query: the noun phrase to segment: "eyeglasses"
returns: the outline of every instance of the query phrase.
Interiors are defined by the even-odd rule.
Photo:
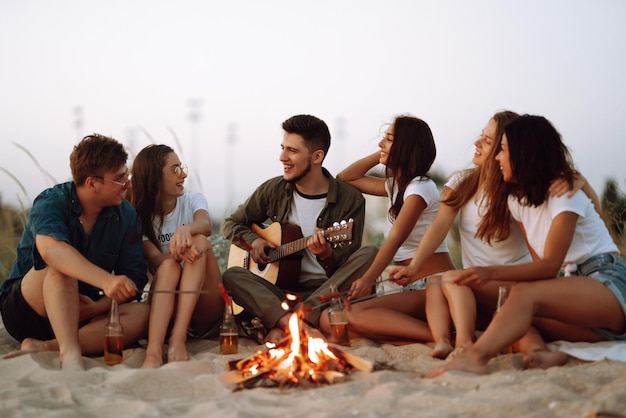
[[[178,165],[174,166],[173,171],[173,173],[177,175],[177,177],[182,178],[184,174],[185,176],[188,175],[188,169],[187,165],[183,164]]]
[[[100,179],[104,181],[107,181],[113,184],[115,184],[122,187],[122,188],[126,188],[131,181],[131,180],[130,176],[126,175],[125,174],[122,178],[126,177],[126,180],[122,182],[123,181],[118,181],[106,178],[107,177],[99,176],[92,176],[92,177]]]

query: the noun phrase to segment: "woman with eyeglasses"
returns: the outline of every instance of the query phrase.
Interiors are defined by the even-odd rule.
[[[130,199],[141,220],[144,237],[144,254],[153,277],[151,288],[154,292],[149,299],[150,313],[148,344],[143,368],[156,368],[163,364],[162,348],[170,325],[167,358],[168,362],[189,360],[186,345],[187,333],[193,336],[205,336],[218,329],[223,310],[223,301],[218,290],[218,285],[222,280],[217,261],[207,237],[211,234],[212,229],[206,198],[200,193],[184,193],[184,182],[187,176],[187,166],[183,165],[172,148],[166,145],[149,145],[139,152],[133,163]]]

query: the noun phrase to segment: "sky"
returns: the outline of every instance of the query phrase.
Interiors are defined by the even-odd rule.
[[[551,120],[570,149],[577,166],[601,195],[606,179],[613,178],[626,190],[626,123],[626,2],[622,0],[377,0],[256,1],[158,0],[54,0],[0,0],[0,197],[4,203],[29,207],[39,191],[70,178],[69,153],[82,136],[95,132],[114,137],[127,146],[131,157],[151,142],[171,145],[191,170],[186,189],[205,193],[212,217],[223,218],[264,180],[283,173],[278,157],[282,138],[281,121],[300,113],[312,114],[328,122],[333,140],[325,165],[334,175],[351,162],[376,150],[384,125],[401,113],[424,118],[434,133],[438,153],[433,169],[445,175],[471,165],[473,143],[492,114],[503,109],[542,115]]]

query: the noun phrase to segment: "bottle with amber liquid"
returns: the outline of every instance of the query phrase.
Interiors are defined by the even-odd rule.
[[[498,297],[496,309],[494,316],[498,314],[506,300],[508,294],[507,293],[507,288],[504,286],[499,286],[498,291]],[[513,346],[509,346],[502,350],[501,354],[509,354],[513,353]]]
[[[225,303],[225,308],[223,321],[220,327],[220,354],[234,354],[238,353],[238,329],[233,312],[232,303]]]
[[[347,315],[341,297],[340,296],[331,298],[330,309],[328,310],[329,320],[331,331],[330,341],[337,344],[345,346],[350,346]],[[334,284],[330,286],[330,294],[338,294],[337,288]]]
[[[123,327],[119,320],[118,305],[116,301],[112,299],[109,321],[105,326],[104,339],[104,360],[106,364],[111,366],[122,363],[123,359]]]

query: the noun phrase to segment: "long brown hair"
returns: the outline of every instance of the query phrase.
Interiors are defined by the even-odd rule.
[[[397,193],[388,213],[389,218],[393,220],[399,213],[404,201],[404,193],[409,183],[416,177],[426,177],[436,157],[436,148],[431,129],[425,121],[412,116],[402,115],[395,118],[394,127],[393,143],[387,161],[385,171],[386,178],[391,181],[391,190],[397,187]]]
[[[137,155],[134,160],[131,172],[132,186],[129,200],[135,208],[142,223],[143,234],[159,248],[159,244],[154,231],[154,223],[155,219],[162,227],[164,216],[161,201],[161,184],[163,176],[163,170],[168,154],[175,152],[172,148],[166,145],[156,145],[152,144],[142,149]]]
[[[492,118],[496,123],[496,131],[493,145],[483,164],[468,170],[458,185],[442,203],[454,208],[459,209],[475,196],[480,187],[489,190],[499,191],[507,186],[503,181],[495,156],[499,153],[501,147],[500,143],[506,124],[520,117],[517,113],[510,111],[501,111],[494,114]],[[492,238],[499,241],[508,238],[510,231],[510,217],[506,201],[502,204],[499,198],[493,201],[485,192],[480,203],[490,208],[482,218],[475,237],[490,242]],[[500,218],[505,218],[506,222],[498,222]]]
[[[510,162],[514,180],[510,187],[511,194],[517,197],[522,203],[532,206],[538,206],[545,202],[549,195],[549,188],[552,181],[558,178],[564,178],[571,186],[573,182],[574,170],[571,155],[567,147],[562,141],[561,136],[549,120],[542,116],[525,115],[506,127]]]

